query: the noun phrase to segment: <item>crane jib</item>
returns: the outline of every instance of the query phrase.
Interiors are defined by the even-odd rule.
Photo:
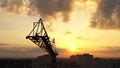
[[[51,41],[50,41],[46,30],[43,23],[42,19],[40,18],[38,22],[33,22],[33,28],[31,32],[30,32],[28,36],[25,36],[27,37],[25,38],[30,40],[35,44],[41,48],[45,49],[51,56],[52,58],[52,63],[56,63],[56,59],[57,53],[54,46],[52,45]]]

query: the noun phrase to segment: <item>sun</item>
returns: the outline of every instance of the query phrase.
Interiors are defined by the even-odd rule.
[[[75,45],[71,44],[73,45],[70,45],[70,48],[71,52],[75,52],[76,50],[76,49]]]

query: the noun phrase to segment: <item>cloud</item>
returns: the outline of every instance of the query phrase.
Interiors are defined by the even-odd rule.
[[[6,10],[6,11],[15,13],[20,14],[24,13],[26,10],[27,2],[26,4],[25,0],[0,0],[0,6],[1,8],[5,8]]]
[[[60,53],[67,53],[69,51],[67,49],[61,48],[57,48],[57,51]]]
[[[77,37],[78,40],[84,40],[84,38],[82,37]]]
[[[42,50],[38,47],[0,47],[0,56],[3,57],[34,57],[40,55],[41,55],[45,52],[41,51]]]
[[[9,45],[5,43],[0,43],[0,46],[5,45]]]
[[[107,46],[109,47],[100,46],[104,49],[103,50],[99,50],[96,52],[107,54],[113,54],[111,55],[115,54],[119,54],[120,56],[120,47],[115,47]]]
[[[41,49],[42,48],[36,47],[24,47],[18,46],[20,47],[17,46],[16,48],[16,45],[14,46],[10,44],[6,44],[8,45],[5,47],[0,47],[0,57],[35,57],[46,54],[48,53],[46,51]],[[65,54],[69,53],[67,49],[62,48],[58,48],[56,49],[59,54],[58,56],[62,55],[60,54]]]
[[[59,17],[62,17],[63,19],[63,21],[68,21],[71,13],[72,13],[73,9],[73,7],[74,1],[72,0],[0,0],[0,7],[5,9],[9,12],[17,13],[18,14],[22,14],[24,13],[28,15],[38,15],[43,18],[51,20],[49,19],[55,19]]]
[[[68,31],[63,34],[72,34],[72,32]]]
[[[96,12],[94,13],[93,14],[90,20],[91,25],[90,26],[94,28],[105,29],[120,29],[120,12],[119,14],[120,10],[120,1],[118,0],[113,0],[115,1],[111,0],[98,0],[100,1],[93,0],[96,1],[98,7],[97,8]]]
[[[7,47],[1,47],[0,50],[0,52],[9,53],[28,53],[29,51],[29,53],[42,52],[42,50],[38,47],[11,47],[5,48]]]

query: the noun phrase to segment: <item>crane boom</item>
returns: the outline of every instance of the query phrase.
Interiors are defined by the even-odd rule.
[[[54,46],[52,44],[49,39],[47,32],[43,23],[42,19],[40,18],[38,22],[33,22],[33,28],[31,32],[30,32],[28,36],[26,36],[26,39],[28,39],[32,41],[34,43],[41,48],[45,49],[51,56],[52,58],[52,63],[56,63],[56,59],[57,53]]]

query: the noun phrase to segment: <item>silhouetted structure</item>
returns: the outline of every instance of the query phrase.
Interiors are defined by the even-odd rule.
[[[38,56],[36,59],[32,60],[32,68],[51,68],[52,64],[51,61],[52,63],[51,56],[49,54],[48,55]]]
[[[93,68],[94,67],[93,56],[94,55],[84,54],[82,55],[76,55],[70,56],[70,59],[77,64],[82,68]]]
[[[57,68],[120,68],[120,59],[108,59],[98,58],[94,58],[93,55],[87,54],[80,55],[80,54],[78,55],[73,55],[69,57],[71,58],[57,58],[56,67]],[[37,58],[31,59],[0,59],[0,68],[51,68],[52,63],[51,65],[52,60],[51,59],[51,55],[47,54],[49,55],[38,56]]]
[[[32,68],[32,59],[0,59],[0,68]]]
[[[70,56],[70,59],[77,64],[82,68],[120,68],[120,59],[116,61],[116,60],[107,59],[95,58],[94,59],[93,55],[88,54],[84,54],[82,55],[74,55]]]
[[[50,58],[52,57],[48,54],[49,55],[46,55],[40,56],[32,61],[32,68],[51,68],[51,64],[52,66],[51,62],[52,62]],[[81,68],[77,66],[79,65],[77,65],[69,59],[67,58],[68,59],[63,58],[59,58],[58,60],[57,58],[56,68],[68,68],[66,67],[71,68]]]
[[[49,53],[51,57],[50,58],[52,59],[51,62],[52,60],[51,64],[52,62],[52,67],[54,67],[55,68],[56,64],[56,59],[57,53],[55,48],[51,43],[48,36],[47,32],[43,24],[43,22],[41,18],[40,18],[38,22],[33,22],[33,29],[32,30],[26,38],[27,39],[31,40],[31,41],[41,48],[45,50]]]

